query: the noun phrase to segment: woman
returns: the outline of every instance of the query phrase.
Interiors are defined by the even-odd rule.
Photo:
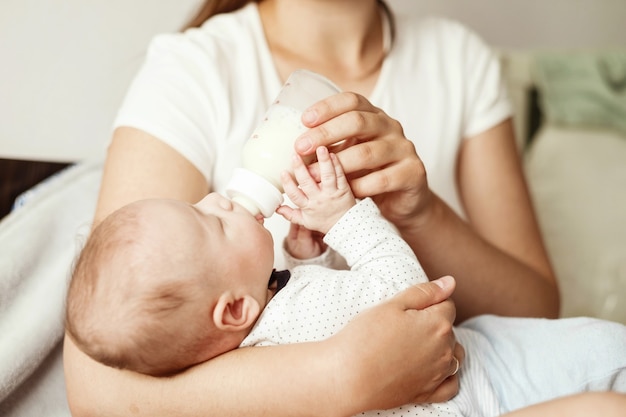
[[[522,173],[511,126],[510,111],[502,86],[497,60],[475,35],[455,23],[438,20],[421,21],[392,17],[384,4],[375,0],[266,0],[258,1],[208,1],[190,26],[203,26],[180,34],[157,37],[151,46],[143,69],[135,80],[119,114],[109,150],[94,224],[122,205],[147,197],[165,197],[197,202],[209,191],[222,191],[237,164],[241,148],[289,73],[301,67],[326,75],[345,91],[311,107],[302,117],[311,130],[297,141],[295,150],[306,156],[320,146],[347,140],[337,152],[357,197],[373,196],[386,217],[398,227],[431,278],[448,275],[456,278],[456,320],[486,313],[515,316],[556,317],[559,308],[558,289],[539,232]],[[338,334],[323,342],[265,348],[237,349],[170,379],[154,379],[98,366],[65,340],[65,367],[68,396],[74,415],[84,415],[287,415],[351,415],[367,409],[388,408],[408,402],[443,401],[453,396],[458,388],[455,372],[456,360],[463,360],[463,348],[455,344],[451,328],[455,318],[448,291],[431,283],[408,290],[391,301],[361,315]],[[289,227],[273,218],[266,223],[279,243]]]

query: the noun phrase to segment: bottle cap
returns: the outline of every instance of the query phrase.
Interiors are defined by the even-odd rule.
[[[241,200],[243,199],[255,206],[258,210],[265,218],[269,218],[282,203],[284,200],[281,192],[271,183],[261,176],[249,170],[242,168],[236,168],[226,190],[227,196],[233,200],[239,202],[250,211],[254,215],[258,214],[253,212],[252,207]]]

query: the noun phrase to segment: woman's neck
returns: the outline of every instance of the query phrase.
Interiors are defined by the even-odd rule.
[[[259,5],[259,11],[268,45],[273,56],[277,71],[283,80],[296,68],[306,68],[320,73],[330,78],[343,89],[369,95],[378,77],[384,56],[383,33],[380,8],[376,0],[264,0]]]

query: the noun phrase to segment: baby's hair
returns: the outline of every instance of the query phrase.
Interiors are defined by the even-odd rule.
[[[156,252],[159,243],[152,242],[144,236],[140,210],[128,206],[113,213],[94,229],[79,256],[74,268],[69,288],[65,322],[67,333],[81,350],[93,359],[108,366],[155,375],[165,375],[180,370],[182,363],[177,363],[176,358],[185,358],[185,365],[197,357],[206,341],[208,319],[189,320],[200,296],[195,285],[180,285],[177,279],[155,279],[154,274],[168,274],[173,268],[159,268],[156,264],[165,265],[166,260],[154,260],[162,255]]]

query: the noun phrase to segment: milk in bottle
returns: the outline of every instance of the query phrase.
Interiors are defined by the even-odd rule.
[[[331,81],[320,75],[307,70],[296,70],[289,77],[276,98],[265,114],[264,118],[245,145],[242,152],[242,168],[237,168],[226,189],[227,196],[244,207],[254,215],[261,214],[266,218],[271,216],[283,201],[283,189],[280,176],[283,171],[291,169],[295,139],[308,129],[301,122],[302,112],[312,104],[340,91]]]

